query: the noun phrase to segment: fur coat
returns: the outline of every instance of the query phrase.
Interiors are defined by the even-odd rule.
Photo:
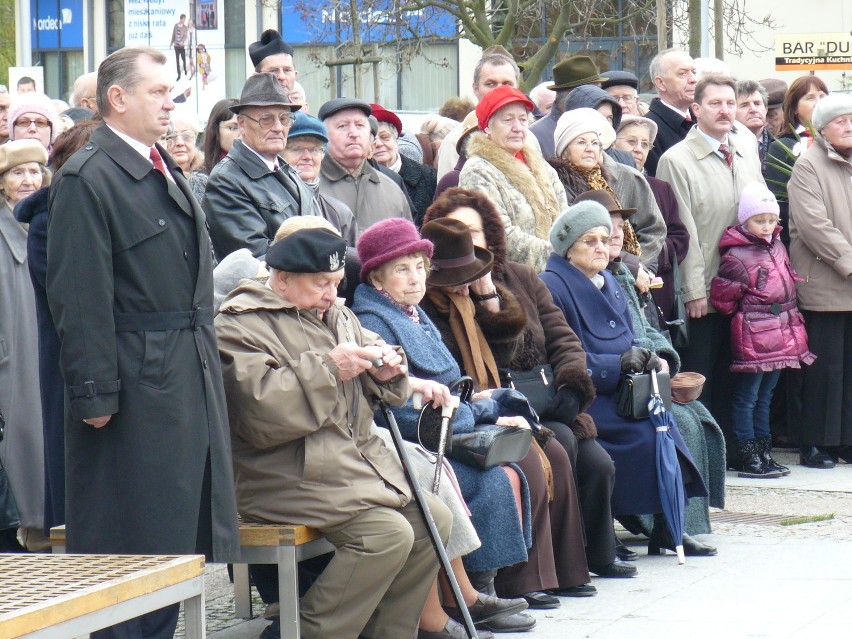
[[[527,140],[523,151],[525,164],[490,140],[484,133],[474,133],[469,140],[467,148],[468,159],[461,171],[459,179],[460,187],[480,192],[488,196],[496,205],[506,230],[509,260],[529,265],[538,272],[542,271],[553,248],[548,237],[551,226],[558,215],[568,207],[564,189],[555,172]]]

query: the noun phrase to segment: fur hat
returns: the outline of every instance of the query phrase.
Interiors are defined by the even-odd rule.
[[[596,201],[586,200],[578,203],[570,207],[557,218],[551,229],[549,238],[557,254],[564,257],[568,250],[583,234],[596,227],[603,226],[612,232],[612,224],[609,211],[603,205]]]
[[[46,165],[48,161],[48,156],[47,151],[40,141],[33,139],[22,139],[14,141],[10,141],[4,144],[0,145],[0,175],[14,167],[26,163],[33,162],[37,162],[42,165]]]
[[[615,131],[605,117],[595,109],[584,107],[567,111],[560,116],[554,132],[555,152],[557,157],[561,157],[570,142],[581,134],[592,132],[598,135],[603,149],[609,148],[615,140],[616,136]]]
[[[369,227],[362,233],[357,242],[357,250],[361,265],[360,277],[362,281],[367,282],[369,273],[396,258],[421,252],[431,259],[433,252],[433,245],[431,241],[421,238],[415,226],[411,221],[401,218],[387,218]]]
[[[743,190],[740,196],[738,208],[738,220],[741,225],[753,216],[763,214],[773,214],[778,216],[780,212],[780,208],[774,195],[762,182],[750,182]]]
[[[456,286],[475,281],[490,271],[493,263],[493,256],[489,250],[474,246],[468,226],[458,220],[450,218],[442,218],[424,224],[420,234],[426,239],[430,239],[434,245],[434,252],[431,263],[432,268],[427,280],[427,286]]]
[[[260,40],[249,45],[248,49],[250,57],[255,68],[260,64],[262,60],[271,55],[280,54],[287,54],[292,56],[294,52],[293,47],[284,42],[279,32],[273,29],[270,29],[263,32]]]
[[[814,110],[811,119],[815,130],[819,132],[833,120],[838,117],[844,115],[852,115],[852,95],[837,93],[832,93],[819,100]],[[10,123],[12,122],[11,117],[11,107],[10,110]]]
[[[14,122],[22,115],[26,113],[35,113],[41,115],[50,122],[51,128],[50,144],[52,145],[63,129],[58,114],[51,99],[44,94],[31,92],[12,96],[8,111],[9,140],[16,140]]]

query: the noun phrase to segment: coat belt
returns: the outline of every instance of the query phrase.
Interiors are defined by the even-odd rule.
[[[212,306],[200,307],[187,311],[159,312],[114,313],[115,332],[137,332],[197,329],[201,326],[213,324],[214,311]]]

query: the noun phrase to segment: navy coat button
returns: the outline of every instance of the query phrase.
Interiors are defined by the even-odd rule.
[[[611,328],[615,328],[616,326],[616,322],[614,320],[610,320],[609,324]]]
[[[165,220],[161,218],[157,222],[159,226],[164,227],[166,224]]]
[[[608,375],[608,371],[606,370],[602,370],[601,373],[601,378],[606,378]]]

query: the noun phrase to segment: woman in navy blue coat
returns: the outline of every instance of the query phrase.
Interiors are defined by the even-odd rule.
[[[662,509],[657,485],[655,453],[655,430],[649,420],[626,419],[617,415],[616,390],[622,371],[659,369],[666,366],[653,352],[636,347],[627,297],[615,279],[606,269],[609,259],[608,243],[612,228],[609,211],[597,202],[583,201],[570,208],[557,219],[550,236],[555,250],[541,276],[570,325],[580,339],[587,354],[587,365],[598,395],[587,412],[593,417],[598,430],[598,440],[615,462],[616,471],[611,510],[616,516],[661,513]],[[685,497],[706,496],[706,488],[679,431],[675,428],[672,433],[677,449],[684,481]],[[684,546],[688,554],[712,554],[700,550],[701,544],[685,537]],[[672,546],[671,540],[659,538],[663,531],[658,531],[649,547]]]

